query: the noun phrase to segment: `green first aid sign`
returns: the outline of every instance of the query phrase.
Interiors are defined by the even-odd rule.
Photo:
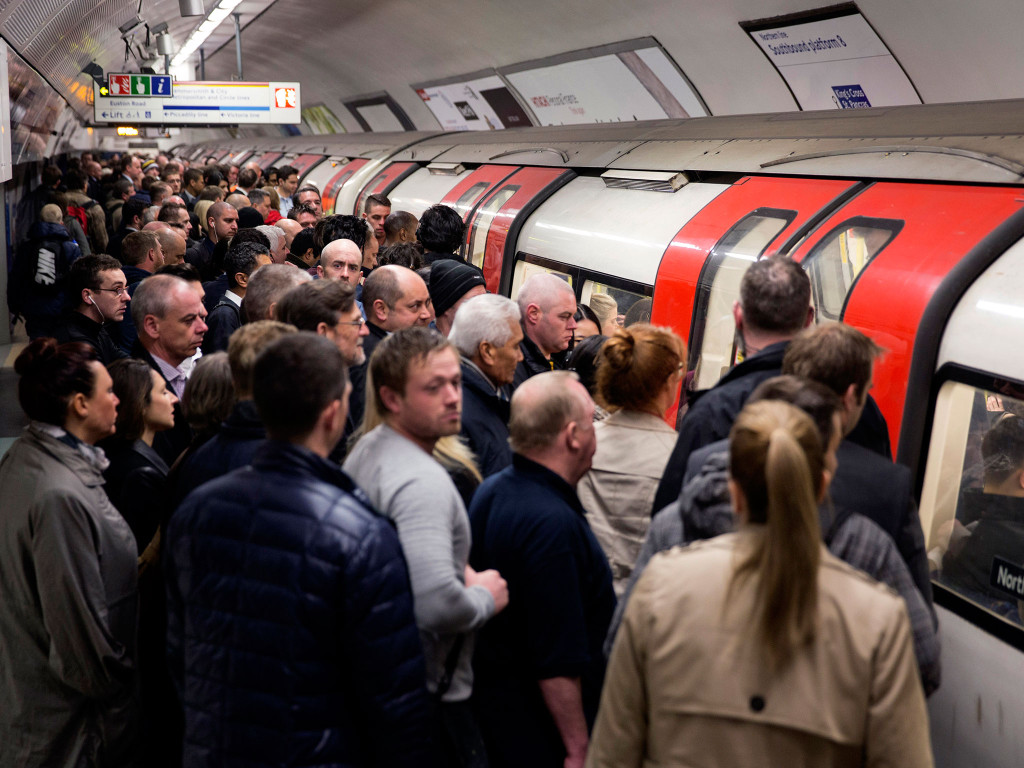
[[[133,75],[131,78],[131,94],[137,96],[146,95],[150,95],[150,79],[148,75]]]

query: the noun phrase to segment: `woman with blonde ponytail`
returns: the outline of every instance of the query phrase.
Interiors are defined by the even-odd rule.
[[[613,648],[587,766],[671,765],[824,767],[891,766],[914,768],[932,766],[926,706],[914,657],[909,621],[902,601],[893,593],[831,555],[821,543],[817,510],[830,480],[819,435],[810,416],[780,401],[762,401],[744,408],[730,434],[730,491],[739,531],[655,555],[634,588]]]

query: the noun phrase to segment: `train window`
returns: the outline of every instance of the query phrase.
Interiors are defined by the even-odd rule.
[[[648,296],[623,289],[619,287],[587,279],[583,283],[580,302],[597,309],[603,302],[610,310],[611,306],[610,298],[615,304],[614,322],[618,326],[628,326],[638,322],[650,322],[652,305],[652,299]],[[602,298],[595,299],[595,295]]]
[[[990,379],[984,382],[946,381],[940,389],[936,403],[925,481],[921,499],[921,520],[925,533],[930,567],[935,581],[1007,622],[1021,626],[1024,615],[1024,548],[1024,386]]]
[[[546,266],[522,259],[516,262],[512,285],[511,298],[515,300],[522,285],[529,277],[535,274],[546,273],[553,274],[564,280],[571,286],[575,287],[573,281],[572,277],[569,273],[554,267]]]
[[[483,269],[487,238],[491,223],[497,213],[520,188],[518,184],[509,184],[499,190],[481,207],[474,221],[470,244],[470,262]]]
[[[842,223],[827,234],[814,248],[803,262],[805,268],[809,272],[812,286],[812,299],[818,322],[841,320],[846,298],[861,271],[895,236],[903,226],[903,222],[899,221],[858,217]]]
[[[482,181],[474,184],[462,194],[453,206],[462,216],[465,219],[467,215],[473,208],[482,196],[490,186],[490,182]]]
[[[738,300],[741,280],[750,264],[759,258],[774,240],[796,216],[796,211],[761,208],[748,214],[730,228],[712,250],[700,276],[696,295],[690,357],[688,368],[695,371],[691,387],[699,390],[713,387],[736,361],[735,328],[733,305]]]

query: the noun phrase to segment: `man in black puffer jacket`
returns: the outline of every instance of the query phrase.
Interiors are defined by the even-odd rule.
[[[424,659],[414,618],[409,578],[397,535],[389,522],[377,515],[352,480],[326,458],[345,427],[348,380],[341,356],[333,342],[304,331],[273,341],[258,358],[254,370],[254,398],[269,438],[250,465],[206,484],[188,496],[172,519],[167,531],[168,662],[185,711],[184,764],[192,766],[419,766],[432,764]]]

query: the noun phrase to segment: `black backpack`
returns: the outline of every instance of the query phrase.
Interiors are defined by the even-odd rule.
[[[48,238],[37,238],[25,242],[16,254],[9,282],[8,299],[9,308],[15,312],[21,312],[24,301],[36,297],[57,297],[63,290],[70,266],[65,251],[65,241]]]

